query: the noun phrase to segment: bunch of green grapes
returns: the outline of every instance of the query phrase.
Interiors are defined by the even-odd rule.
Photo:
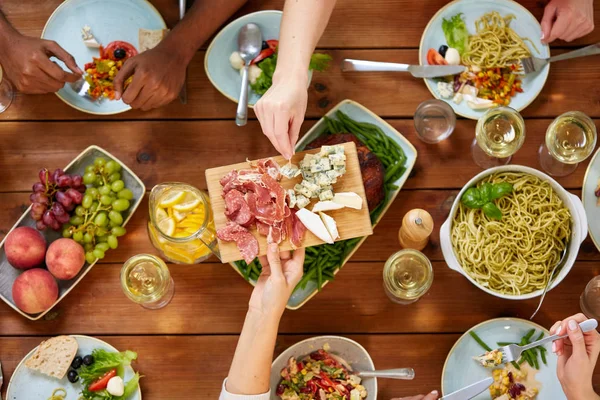
[[[122,226],[124,219],[122,213],[130,207],[130,201],[134,198],[131,190],[126,188],[121,176],[121,165],[113,160],[97,157],[93,164],[86,166],[82,182],[87,185],[81,204],[75,208],[75,213],[63,227],[63,237],[70,238],[84,246],[86,262],[92,263],[97,259],[104,259],[106,250],[118,248],[118,237],[122,236],[127,232]]]

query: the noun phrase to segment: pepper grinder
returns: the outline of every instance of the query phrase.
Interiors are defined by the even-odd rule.
[[[427,211],[418,208],[408,211],[403,218],[401,227],[400,227],[398,236],[401,248],[407,248],[419,250],[419,251],[426,247],[434,227],[433,219]]]

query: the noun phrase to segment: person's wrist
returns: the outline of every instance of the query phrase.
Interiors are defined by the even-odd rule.
[[[172,33],[166,36],[156,47],[165,52],[170,54],[170,57],[178,59],[178,62],[183,64],[188,65],[194,56],[197,50],[192,46],[190,46],[186,40],[180,40],[177,38],[177,34]]]
[[[300,68],[287,69],[278,65],[273,75],[273,84],[283,84],[287,82],[296,82],[302,85],[302,87],[308,87],[308,69]]]
[[[268,326],[273,325],[278,326],[281,317],[286,306],[280,307],[272,306],[268,308],[261,308],[249,307],[246,318],[253,323],[257,324],[259,326]]]
[[[14,41],[16,37],[21,34],[8,24],[1,23],[0,26],[0,53],[3,57],[7,56],[9,52],[13,46],[11,45]]]
[[[600,397],[594,390],[590,382],[589,386],[578,387],[576,393],[571,393],[569,397],[568,395],[569,400],[595,400],[600,399]]]

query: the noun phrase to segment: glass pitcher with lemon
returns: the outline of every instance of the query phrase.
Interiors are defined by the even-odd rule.
[[[149,215],[148,232],[153,245],[161,254],[163,258],[174,263],[185,264],[195,264],[204,261],[212,254],[219,256],[218,245],[212,212],[208,195],[204,192],[192,186],[182,183],[175,182],[160,184],[152,189],[149,202]]]

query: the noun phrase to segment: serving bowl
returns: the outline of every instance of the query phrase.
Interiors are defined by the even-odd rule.
[[[349,363],[353,370],[358,371],[375,371],[374,364],[367,350],[357,342],[347,338],[338,336],[320,336],[303,340],[293,345],[279,355],[272,364],[270,381],[271,395],[271,400],[277,400],[278,398],[275,393],[278,385],[281,379],[280,373],[287,364],[289,359],[292,357],[300,359],[309,354],[323,348],[324,344],[328,344],[330,348],[329,352],[342,358]],[[377,399],[377,378],[364,378],[361,383],[367,389],[367,396],[366,400],[373,400]]]
[[[470,277],[459,263],[454,251],[451,241],[451,230],[453,221],[458,210],[461,197],[467,189],[474,186],[485,177],[500,172],[517,172],[530,174],[550,183],[553,189],[569,210],[572,220],[571,236],[568,245],[566,262],[558,275],[551,284],[548,290],[553,289],[564,279],[574,265],[580,245],[586,237],[588,228],[585,210],[581,201],[578,197],[568,192],[558,183],[548,175],[538,170],[529,167],[517,165],[506,165],[485,170],[474,177],[464,186],[457,196],[454,201],[447,220],[442,225],[440,229],[440,240],[443,256],[449,268],[454,270],[465,276],[469,281],[483,291],[496,297],[512,300],[522,300],[534,298],[542,295],[542,289],[530,293],[519,295],[508,295],[497,292],[483,286]]]

